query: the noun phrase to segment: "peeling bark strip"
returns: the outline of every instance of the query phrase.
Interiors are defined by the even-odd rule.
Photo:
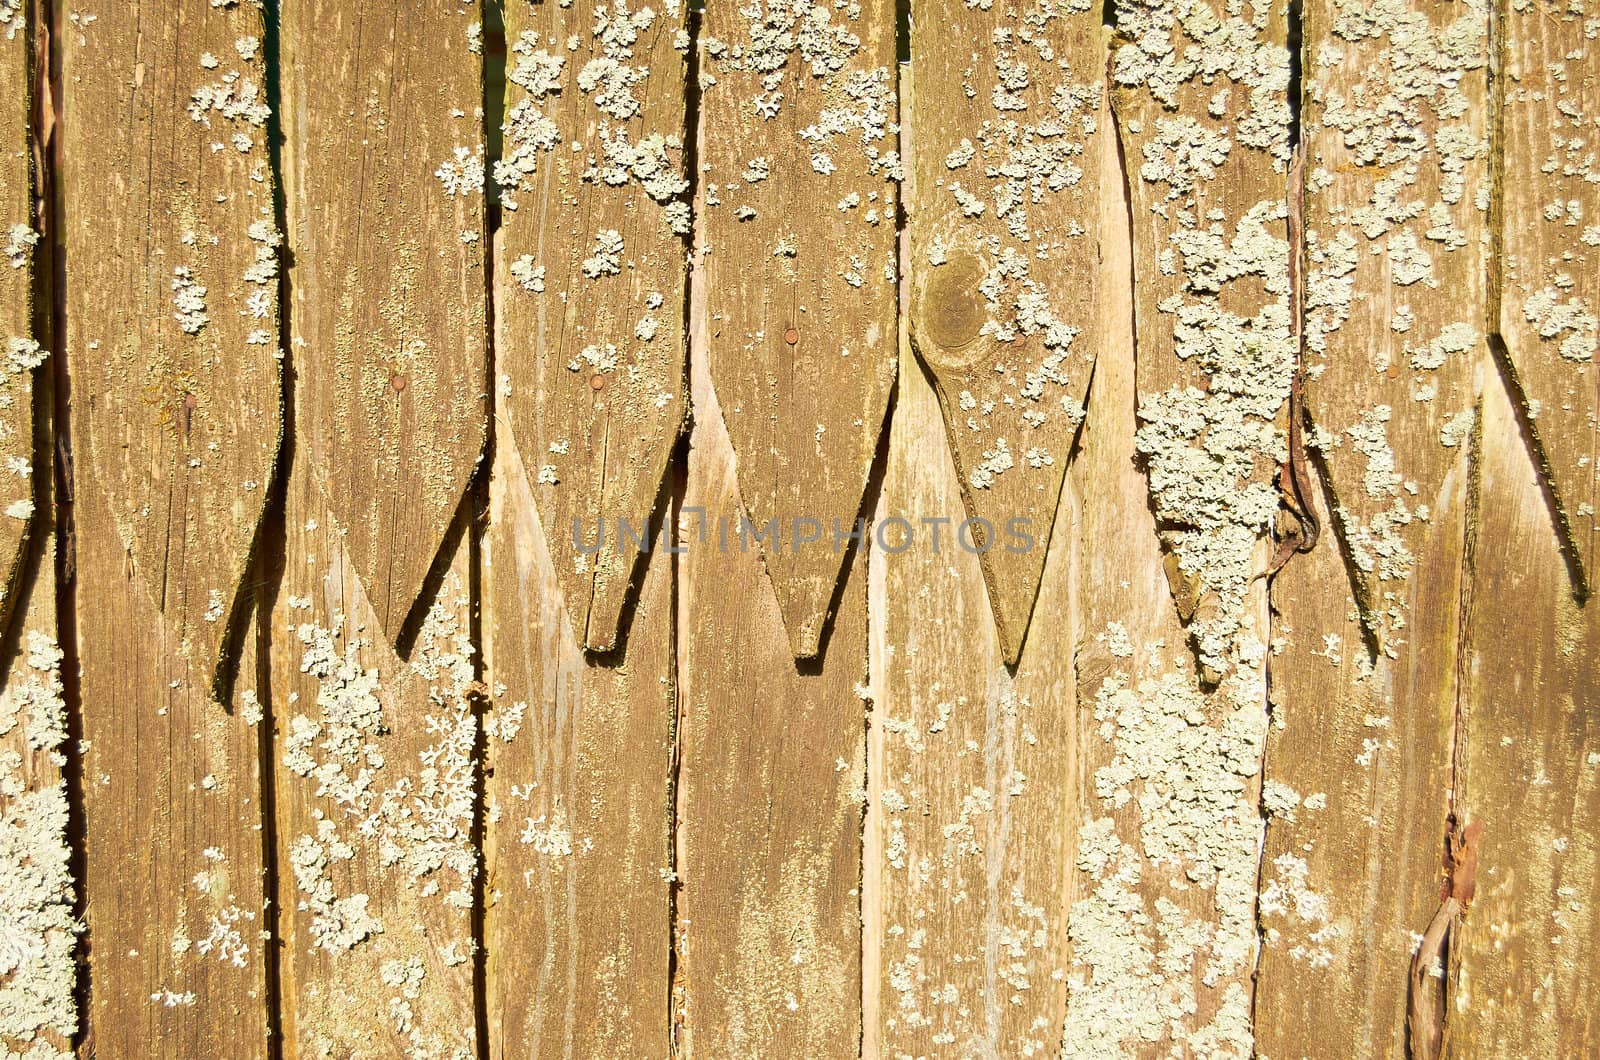
[[[907,122],[918,148],[913,155],[916,193],[908,202],[912,291],[911,341],[935,380],[966,509],[971,518],[1005,662],[1017,664],[1039,587],[1069,453],[1078,430],[1099,340],[1092,327],[1096,296],[1098,181],[1096,152],[1105,61],[1099,7],[1088,0],[1015,0],[992,5],[953,0],[918,1],[911,18],[930,35],[911,52],[920,94]],[[1015,548],[1006,528],[1019,518],[1034,547]]]
[[[87,910],[94,1048],[104,1055],[145,1055],[156,1042],[175,1055],[267,1055],[258,733],[246,720],[254,662],[252,638],[242,637],[238,674],[228,703],[214,699],[217,660],[236,602],[272,472],[280,428],[280,388],[276,352],[277,234],[273,225],[259,9],[245,4],[222,9],[204,0],[166,0],[62,13],[56,32],[63,90],[61,134],[65,347],[69,351],[82,745]]]
[[[315,477],[384,633],[394,642],[413,610],[424,614],[432,601],[418,599],[484,446],[485,315],[481,29],[479,3],[459,0],[352,5],[334,0],[292,0],[282,10],[285,184],[292,271],[297,452],[314,467]]]
[[[501,437],[496,447],[483,557],[485,678],[490,698],[485,726],[485,836],[488,1044],[490,1060],[569,1057],[666,1058],[669,1054],[669,994],[672,801],[670,778],[675,705],[672,555],[653,554],[622,652],[600,662],[586,655],[566,612],[551,548],[560,548],[561,535],[544,533],[519,453]]]
[[[166,623],[172,643],[203,667],[216,667],[266,500],[282,429],[277,324],[278,234],[273,220],[260,9],[247,5],[222,9],[204,0],[159,0],[69,18],[59,40],[64,84],[63,134],[67,341],[72,378],[74,471],[84,510],[79,525],[106,524]]]
[[[822,7],[803,0],[710,0],[701,41],[703,241],[697,250],[705,265],[711,373],[738,463],[739,491],[758,531],[775,519],[776,539],[763,539],[766,565],[795,657],[815,657],[845,556],[833,535],[854,530],[896,368],[896,181],[900,179],[894,87],[895,12],[887,0]],[[800,543],[815,527],[819,540]]]
[[[1054,540],[1039,606],[1054,619],[1034,631],[1014,673],[1007,668],[988,605],[978,559],[947,542],[939,554],[927,548],[871,553],[873,719],[869,730],[872,795],[864,872],[864,932],[877,959],[869,963],[864,1056],[1054,1056],[1066,1010],[1065,909],[1081,783],[1076,773],[1073,659],[1071,498],[1062,499],[1061,532]],[[961,481],[946,454],[947,436],[935,393],[905,347],[881,505],[884,517],[961,519]]]
[[[35,481],[33,465],[34,369],[48,356],[33,332],[34,246],[40,238],[33,212],[33,161],[30,143],[32,40],[23,9],[0,2],[0,347],[5,359],[0,362],[0,598],[0,630],[7,629],[13,595],[35,505]]]
[[[823,660],[798,669],[783,632],[783,620],[755,550],[718,552],[709,542],[689,540],[681,564],[679,667],[683,705],[679,732],[682,889],[677,904],[679,975],[674,987],[682,1022],[677,1043],[681,1055],[708,1057],[852,1057],[858,1055],[861,1031],[860,894],[862,805],[866,780],[862,719],[867,646],[865,555],[855,554]],[[704,332],[695,331],[694,418],[685,506],[717,513],[738,511],[735,459],[702,359]]]
[[[1488,301],[1489,248],[1483,238],[1491,199],[1488,172],[1488,15],[1484,3],[1318,0],[1305,11],[1308,161],[1305,187],[1307,402],[1317,429],[1312,440],[1330,473],[1335,512],[1366,622],[1391,657],[1407,637],[1416,591],[1410,580],[1427,548],[1459,549],[1460,526],[1435,518],[1447,489],[1460,489],[1486,348],[1482,308]]]
[[[619,520],[647,538],[664,471],[684,417],[686,248],[690,214],[685,158],[687,7],[672,0],[663,9],[595,0],[566,5],[517,1],[506,6],[506,36],[510,45],[504,155],[492,176],[503,188],[502,250],[496,271],[497,383],[507,414],[499,426],[519,446],[575,632],[590,651],[614,648],[638,549],[622,535]]]
[[[1600,376],[1600,166],[1594,145],[1600,137],[1600,49],[1592,0],[1502,0],[1497,9],[1501,36],[1501,155],[1497,177],[1499,222],[1496,234],[1501,285],[1497,323],[1525,416],[1531,423],[1563,530],[1573,545],[1582,591],[1594,582],[1600,550]]]
[[[1479,841],[1483,831],[1482,821],[1462,827],[1452,820],[1446,843],[1444,894],[1438,908],[1421,937],[1411,962],[1409,980],[1410,1001],[1407,1016],[1408,1055],[1415,1060],[1432,1060],[1439,1055],[1447,1027],[1447,1005],[1453,978],[1443,962],[1459,960],[1457,949],[1463,918],[1470,907],[1475,891]]]

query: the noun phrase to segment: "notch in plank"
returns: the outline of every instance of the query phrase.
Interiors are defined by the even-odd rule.
[[[82,503],[104,505],[139,582],[151,594],[169,630],[195,661],[215,667],[226,639],[278,456],[282,420],[277,318],[279,236],[274,221],[261,9],[159,0],[139,5],[116,5],[71,27],[60,41],[63,65],[62,169],[67,347],[72,383],[74,470]]]
[[[412,611],[427,611],[419,597],[481,454],[487,433],[481,39],[480,5],[451,0],[354,6],[329,0],[299,0],[282,5],[286,199],[290,247],[297,459],[308,460],[369,600],[391,643],[398,641]]]
[[[497,368],[507,430],[518,445],[577,641],[592,652],[615,648],[638,553],[662,533],[651,521],[671,451],[684,422],[686,238],[690,229],[684,142],[687,93],[686,6],[622,13],[601,0],[583,0],[570,6],[510,4],[505,11],[508,54],[504,160],[494,168],[503,210],[496,273]],[[622,62],[639,77],[592,81],[583,72]]]
[[[1096,9],[1040,8],[1005,1],[979,8],[954,0],[930,0],[912,7],[918,23],[941,26],[953,41],[994,41],[980,59],[959,48],[916,48],[911,63],[916,92],[906,100],[913,163],[909,213],[912,344],[934,381],[968,519],[952,521],[946,548],[981,549],[981,566],[1005,662],[1017,664],[1037,596],[1068,459],[1081,423],[1095,356],[1099,128],[1104,57]],[[1029,34],[1012,33],[1025,14]]]
[[[816,657],[848,548],[836,546],[835,533],[855,530],[896,370],[898,125],[894,121],[895,9],[888,0],[873,0],[836,9],[798,5],[739,5],[733,0],[709,0],[701,45],[703,93],[702,196],[710,371],[737,460],[738,489],[747,512],[709,513],[754,524],[795,657]]]

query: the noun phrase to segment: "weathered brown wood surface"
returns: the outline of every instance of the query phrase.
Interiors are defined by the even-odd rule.
[[[685,157],[687,7],[675,1],[660,12],[645,4],[633,11],[602,2],[572,5],[512,3],[506,9],[507,91],[503,157],[492,176],[502,187],[501,255],[496,265],[497,385],[504,400],[499,437],[519,446],[573,625],[585,648],[613,649],[636,566],[638,537],[648,537],[669,456],[684,419],[686,275],[690,212]]]
[[[0,621],[10,614],[11,598],[35,502],[32,470],[34,406],[31,383],[35,368],[49,352],[41,349],[35,336],[34,249],[40,238],[34,207],[33,102],[33,35],[27,26],[28,12],[10,7],[0,25],[0,83],[6,87],[6,98],[0,102],[0,339],[7,359],[0,377],[0,457],[6,465],[0,481]]]
[[[1600,752],[1593,583],[1596,462],[1595,16],[1576,1],[1261,5],[1165,0],[932,3],[753,4],[158,0],[78,6],[0,1],[0,480],[0,1056],[326,1057],[1522,1057],[1596,1054]]]
[[[863,867],[864,940],[870,938],[864,1055],[1024,1055],[1053,1052],[1066,1010],[1066,908],[1080,791],[1073,748],[1077,709],[1072,663],[1075,628],[1071,622],[1053,622],[1031,635],[1016,670],[1009,669],[990,614],[978,552],[954,536],[962,515],[961,481],[945,446],[946,434],[934,389],[906,348],[878,513],[889,550],[872,555],[872,722],[869,734],[868,862]],[[1040,606],[1054,616],[1068,611],[1073,590],[1072,498],[1064,495]],[[926,539],[938,519],[947,519],[937,551]]]
[[[290,361],[293,379],[295,442],[285,490],[281,569],[274,571],[267,674],[271,692],[282,1036],[295,1056],[471,1056],[477,1048],[480,1004],[476,971],[481,769],[470,515],[462,502],[486,434],[486,233],[483,223],[481,70],[477,5],[449,2],[375,9],[312,2],[284,6],[282,26]],[[403,658],[392,647],[415,606],[418,615]],[[442,574],[425,579],[439,555]]]
[[[705,291],[707,338],[704,350],[734,453],[741,496],[763,557],[796,658],[818,655],[830,605],[848,577],[834,538],[855,528],[896,371],[898,155],[894,81],[895,9],[883,0],[828,7],[791,0],[752,4],[716,0],[706,5],[699,48],[702,113],[698,198],[702,212],[696,250]]]
[[[1417,941],[1438,906],[1444,822],[1451,809],[1451,758],[1461,686],[1459,644],[1469,516],[1469,454],[1476,436],[1477,401],[1487,369],[1488,185],[1488,11],[1474,5],[1353,5],[1331,2],[1306,6],[1303,218],[1305,427],[1321,473],[1310,500],[1326,525],[1322,547],[1290,564],[1273,583],[1274,641],[1269,665],[1274,715],[1267,753],[1261,916],[1265,931],[1257,992],[1257,1045],[1267,1055],[1291,1053],[1313,1039],[1344,1055],[1404,1056],[1409,967]]]
[[[852,1055],[861,1036],[861,831],[865,794],[867,619],[865,552],[853,552],[820,663],[797,662],[755,540],[741,541],[736,527],[745,510],[729,436],[705,359],[705,318],[699,316],[694,330],[693,421],[682,523],[678,628],[679,693],[676,940],[679,978],[673,985],[681,1049],[698,1056]],[[710,829],[686,827],[697,820],[718,822]]]
[[[556,556],[569,557],[565,534],[543,534],[534,489],[502,416],[498,425],[482,559],[483,633],[489,708],[484,725],[487,993],[490,1057],[666,1057],[670,1051],[668,1017],[674,810],[672,776],[675,715],[673,553],[654,552],[622,648],[598,657],[585,653],[564,600],[581,607],[587,593],[563,597]]]
[[[1600,536],[1595,507],[1600,504],[1600,335],[1600,170],[1593,148],[1596,125],[1600,120],[1600,62],[1593,14],[1580,3],[1498,3],[1498,117],[1502,150],[1496,172],[1497,326],[1523,414],[1531,426],[1554,504],[1583,585],[1592,585]]]
[[[55,27],[60,63],[59,221],[64,270],[59,298],[68,368],[73,524],[82,808],[89,975],[101,985],[90,997],[90,1034],[99,1053],[134,1056],[159,1041],[178,1054],[267,1055],[269,956],[258,935],[265,926],[259,739],[244,710],[249,681],[215,681],[220,653],[225,679],[254,666],[253,638],[241,635],[237,653],[221,651],[227,635],[251,626],[249,594],[241,592],[249,551],[268,498],[280,431],[275,234],[261,15],[254,7],[220,8],[195,0],[170,0],[66,17]]]
[[[908,205],[911,342],[935,382],[962,491],[1006,662],[1017,665],[1040,586],[1057,505],[1099,346],[1091,325],[1095,307],[1100,175],[1097,150],[1107,126],[1102,113],[1104,53],[1097,10],[1090,5],[932,2],[912,5],[912,20],[948,35],[953,47],[916,47],[910,68],[919,92],[906,110],[913,190]]]
[[[420,616],[432,605],[424,586],[483,450],[486,431],[486,316],[484,197],[480,4],[466,0],[434,0],[414,5],[353,6],[333,0],[298,0],[281,5],[284,177],[294,277],[290,285],[296,436],[387,638],[397,641],[414,611]]]

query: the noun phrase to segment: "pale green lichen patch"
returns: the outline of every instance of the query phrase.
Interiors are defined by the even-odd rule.
[[[298,898],[304,945],[348,966],[339,978],[368,996],[408,1060],[469,1057],[472,1027],[436,1027],[439,1002],[421,990],[426,975],[460,962],[460,950],[471,948],[470,910],[479,857],[471,842],[476,805],[473,647],[464,621],[459,579],[450,575],[424,621],[410,662],[385,673],[369,661],[381,651],[337,614],[328,624],[294,620],[291,632],[301,646],[301,671],[314,681],[314,703],[304,709],[297,694],[290,697],[280,759],[289,773],[304,778],[313,806],[310,829],[288,838],[288,860]],[[306,1037],[333,1056],[355,1044],[357,1031],[323,1020]],[[397,729],[396,709],[412,710],[420,699],[422,713]],[[390,881],[379,894],[359,888],[379,877]],[[309,599],[291,599],[290,612],[311,608]]]
[[[1256,891],[1261,825],[1260,773],[1267,726],[1263,591],[1267,538],[1280,505],[1276,474],[1287,457],[1287,415],[1296,356],[1288,240],[1289,59],[1283,10],[1234,2],[1134,0],[1120,5],[1111,77],[1133,201],[1139,426],[1134,442],[1147,476],[1177,616],[1186,625],[1196,658],[1175,657],[1162,641],[1135,645],[1122,624],[1106,631],[1108,672],[1093,690],[1100,742],[1091,753],[1093,792],[1099,812],[1080,829],[1077,867],[1086,879],[1068,917],[1073,953],[1063,1055],[1100,1058],[1151,1054],[1247,1058],[1253,1051],[1249,983],[1258,947]]]
[[[11,669],[0,697],[0,1058],[23,1060],[67,1060],[77,1025],[74,948],[80,927],[73,914],[74,893],[67,836],[68,805],[65,785],[59,774],[66,735],[60,671],[61,651],[50,635],[32,629],[25,634],[22,655]]]
[[[1073,904],[1068,924],[1074,955],[1063,1057],[1133,1056],[1154,1043],[1168,1042],[1184,1055],[1249,1056],[1251,1043],[1247,996],[1240,982],[1252,967],[1256,950],[1255,895],[1260,818],[1254,791],[1267,724],[1257,657],[1230,675],[1216,694],[1203,694],[1186,668],[1163,671],[1153,661],[1135,676],[1121,671],[1106,678],[1096,696],[1094,716],[1112,756],[1093,775],[1094,792],[1106,816],[1092,817],[1080,828],[1077,867],[1091,881],[1085,895]],[[1220,1003],[1201,1001],[1199,989],[1220,986]],[[1180,896],[1197,890],[1209,896],[1200,902]],[[1150,659],[1160,658],[1161,646],[1150,645]]]

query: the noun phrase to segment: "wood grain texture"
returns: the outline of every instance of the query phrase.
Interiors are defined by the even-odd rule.
[[[619,519],[644,537],[685,412],[685,292],[689,214],[685,160],[687,7],[674,0],[663,11],[590,0],[572,5],[519,3],[507,4],[508,80],[504,159],[494,173],[503,186],[502,252],[496,270],[497,372],[504,418],[518,442],[572,621],[581,643],[590,650],[613,649],[639,554],[635,541],[624,538]]]
[[[905,346],[877,522],[889,545],[870,554],[873,713],[869,737],[870,792],[863,930],[868,960],[863,1056],[1029,1056],[1055,1053],[1066,1010],[1066,920],[1064,907],[1081,808],[1074,743],[1078,726],[1073,665],[1072,498],[1064,495],[1039,605],[1054,621],[1034,631],[1015,670],[1008,668],[988,604],[978,555],[954,537],[962,506],[962,481],[945,455],[946,433],[937,395]],[[935,546],[929,523],[940,518],[952,520]]]
[[[1459,816],[1483,826],[1475,900],[1464,918],[1446,1027],[1448,1055],[1460,1057],[1588,1056],[1600,1051],[1600,1032],[1590,1002],[1600,984],[1600,916],[1593,897],[1600,857],[1600,720],[1594,709],[1600,690],[1594,659],[1600,647],[1600,609],[1576,602],[1535,466],[1520,438],[1512,402],[1497,388],[1486,393],[1480,500],[1474,529],[1472,593],[1462,640],[1466,661],[1456,783]]]
[[[1273,580],[1274,637],[1270,662],[1274,725],[1268,744],[1264,806],[1268,816],[1261,885],[1262,956],[1256,998],[1258,1048],[1267,1054],[1405,1056],[1408,971],[1417,942],[1438,905],[1459,683],[1460,605],[1466,582],[1469,460],[1487,357],[1481,313],[1487,302],[1487,12],[1461,5],[1367,7],[1325,2],[1306,8],[1307,160],[1304,189],[1306,394],[1321,473],[1312,500],[1335,524],[1311,554],[1293,559]]]
[[[463,1060],[476,1050],[473,914],[479,858],[474,842],[479,784],[476,654],[470,635],[470,549],[461,525],[448,541],[450,563],[428,607],[409,660],[396,657],[313,475],[312,457],[295,454],[287,487],[285,561],[273,579],[268,680],[272,718],[282,1026],[288,1054],[303,1057],[385,1055]]]
[[[25,11],[15,6],[0,7],[0,166],[0,343],[7,358],[0,369],[0,474],[0,630],[6,626],[35,501],[32,471],[34,407],[32,379],[34,365],[49,354],[38,347],[34,332],[34,246],[40,238],[34,215],[33,158],[31,130],[33,43]]]
[[[694,339],[692,386],[695,425],[689,449],[679,596],[679,861],[677,1018],[681,1021],[677,1046],[683,1056],[857,1056],[861,1032],[860,896],[862,803],[865,799],[864,682],[867,675],[866,571],[861,552],[850,565],[843,594],[819,661],[796,665],[777,600],[753,542],[743,549],[733,528],[742,512],[733,451],[706,371],[703,316]]]
[[[1453,725],[1459,695],[1459,631],[1469,484],[1465,453],[1434,493],[1432,541],[1406,582],[1408,606],[1404,641],[1393,656],[1370,653],[1339,543],[1328,534],[1312,552],[1292,560],[1272,581],[1273,637],[1269,667],[1274,722],[1267,741],[1264,805],[1267,813],[1260,900],[1263,935],[1255,1002],[1257,1047],[1264,1055],[1405,1057],[1407,971],[1418,939],[1439,904],[1443,839],[1450,802]],[[1330,501],[1319,477],[1313,500],[1326,513]]]
[[[1255,939],[1260,744],[1267,724],[1259,661],[1246,654],[1219,690],[1206,694],[1172,600],[1145,473],[1137,461],[1136,409],[1143,395],[1133,356],[1136,298],[1123,295],[1150,264],[1126,223],[1129,208],[1116,143],[1103,142],[1098,333],[1103,337],[1078,455],[1070,468],[1069,489],[1080,499],[1074,660],[1079,711],[1073,734],[1080,813],[1074,824],[1073,873],[1066,896],[1070,957],[1062,1056],[1090,1058],[1178,1054],[1251,1056],[1250,991]],[[1244,635],[1266,630],[1264,586],[1258,581],[1245,600]]]
[[[1290,120],[1286,13],[1283,9],[1133,0],[1118,5],[1118,35],[1109,71],[1132,198],[1140,432],[1137,451],[1149,474],[1151,497],[1170,561],[1174,595],[1209,683],[1231,671],[1253,576],[1263,569],[1252,560],[1277,508],[1273,477],[1285,454],[1284,433],[1295,351],[1290,316],[1290,257],[1286,234]]]
[[[1391,655],[1414,634],[1408,628],[1420,589],[1409,583],[1433,546],[1459,551],[1460,525],[1437,517],[1447,477],[1459,487],[1487,348],[1484,331],[1490,248],[1484,237],[1489,206],[1488,11],[1484,4],[1382,2],[1376,5],[1320,0],[1305,7],[1303,48],[1308,79],[1303,119],[1307,137],[1304,199],[1306,399],[1334,502],[1332,509],[1367,626]]]
[[[795,657],[817,656],[827,615],[839,582],[843,550],[831,548],[834,532],[854,529],[896,371],[896,216],[900,170],[894,92],[895,10],[886,0],[833,8],[788,0],[741,6],[733,0],[715,0],[706,7],[700,50],[703,125],[700,146],[703,228],[698,249],[705,265],[711,373],[736,457],[740,494],[757,531],[776,521],[762,549]]]
[[[1530,423],[1563,531],[1569,540],[1581,588],[1593,582],[1600,538],[1595,512],[1600,500],[1600,278],[1600,168],[1593,147],[1600,125],[1600,65],[1592,13],[1581,3],[1519,2],[1497,4],[1501,46],[1498,112],[1501,152],[1496,180],[1497,207],[1498,330],[1524,415]]]
[[[61,122],[67,345],[72,376],[74,471],[88,522],[104,520],[169,628],[171,645],[214,668],[233,620],[239,588],[271,482],[282,427],[277,325],[277,235],[272,211],[273,177],[268,154],[261,11],[253,6],[219,7],[203,0],[157,0],[67,19],[59,43],[64,95]]]
[[[258,734],[242,714],[249,683],[217,670],[226,630],[251,625],[240,588],[279,445],[280,391],[275,349],[277,263],[258,9],[173,1],[110,6],[95,16],[65,12],[56,30],[63,92],[59,131],[65,335],[70,380],[77,635],[79,646],[85,870],[93,1048],[107,1055],[142,1055],[153,1041],[179,1055],[266,1056],[268,1037]],[[239,650],[239,673],[254,667],[253,641],[246,635]],[[213,685],[233,686],[220,702]]]
[[[654,553],[622,647],[600,658],[585,654],[569,616],[518,447],[502,419],[497,433],[483,556],[485,681],[491,693],[485,729],[485,824],[488,1045],[491,1058],[666,1057],[670,1054],[669,967],[671,958],[672,762],[675,716],[673,554]]]
[[[352,6],[332,0],[305,0],[282,6],[284,176],[290,248],[297,443],[314,470],[363,587],[390,641],[397,640],[409,616],[431,605],[419,599],[483,448],[486,431],[485,252],[483,238],[482,63],[475,49],[481,5],[463,0]]]
[[[906,123],[919,148],[910,155],[916,192],[907,201],[912,292],[911,342],[935,381],[972,535],[988,546],[980,560],[1006,663],[1017,664],[1035,604],[1069,454],[1078,430],[1098,343],[1093,328],[1097,270],[1098,144],[1105,61],[1099,9],[1088,3],[1026,2],[984,4],[931,0],[912,6],[912,21],[930,34],[913,42],[911,70],[920,88]],[[1022,548],[1006,531],[1015,524],[1038,540],[1038,547]]]
[[[40,484],[33,534],[19,564],[14,622],[0,646],[0,813],[0,924],[4,924],[6,947],[0,958],[0,1055],[37,1060],[68,1060],[79,1025],[76,952],[81,926],[74,911],[78,891],[72,878],[68,794],[64,771],[70,750],[60,643],[51,483],[51,434],[48,416],[42,416],[24,451],[37,462]],[[0,50],[7,45],[0,29]]]

